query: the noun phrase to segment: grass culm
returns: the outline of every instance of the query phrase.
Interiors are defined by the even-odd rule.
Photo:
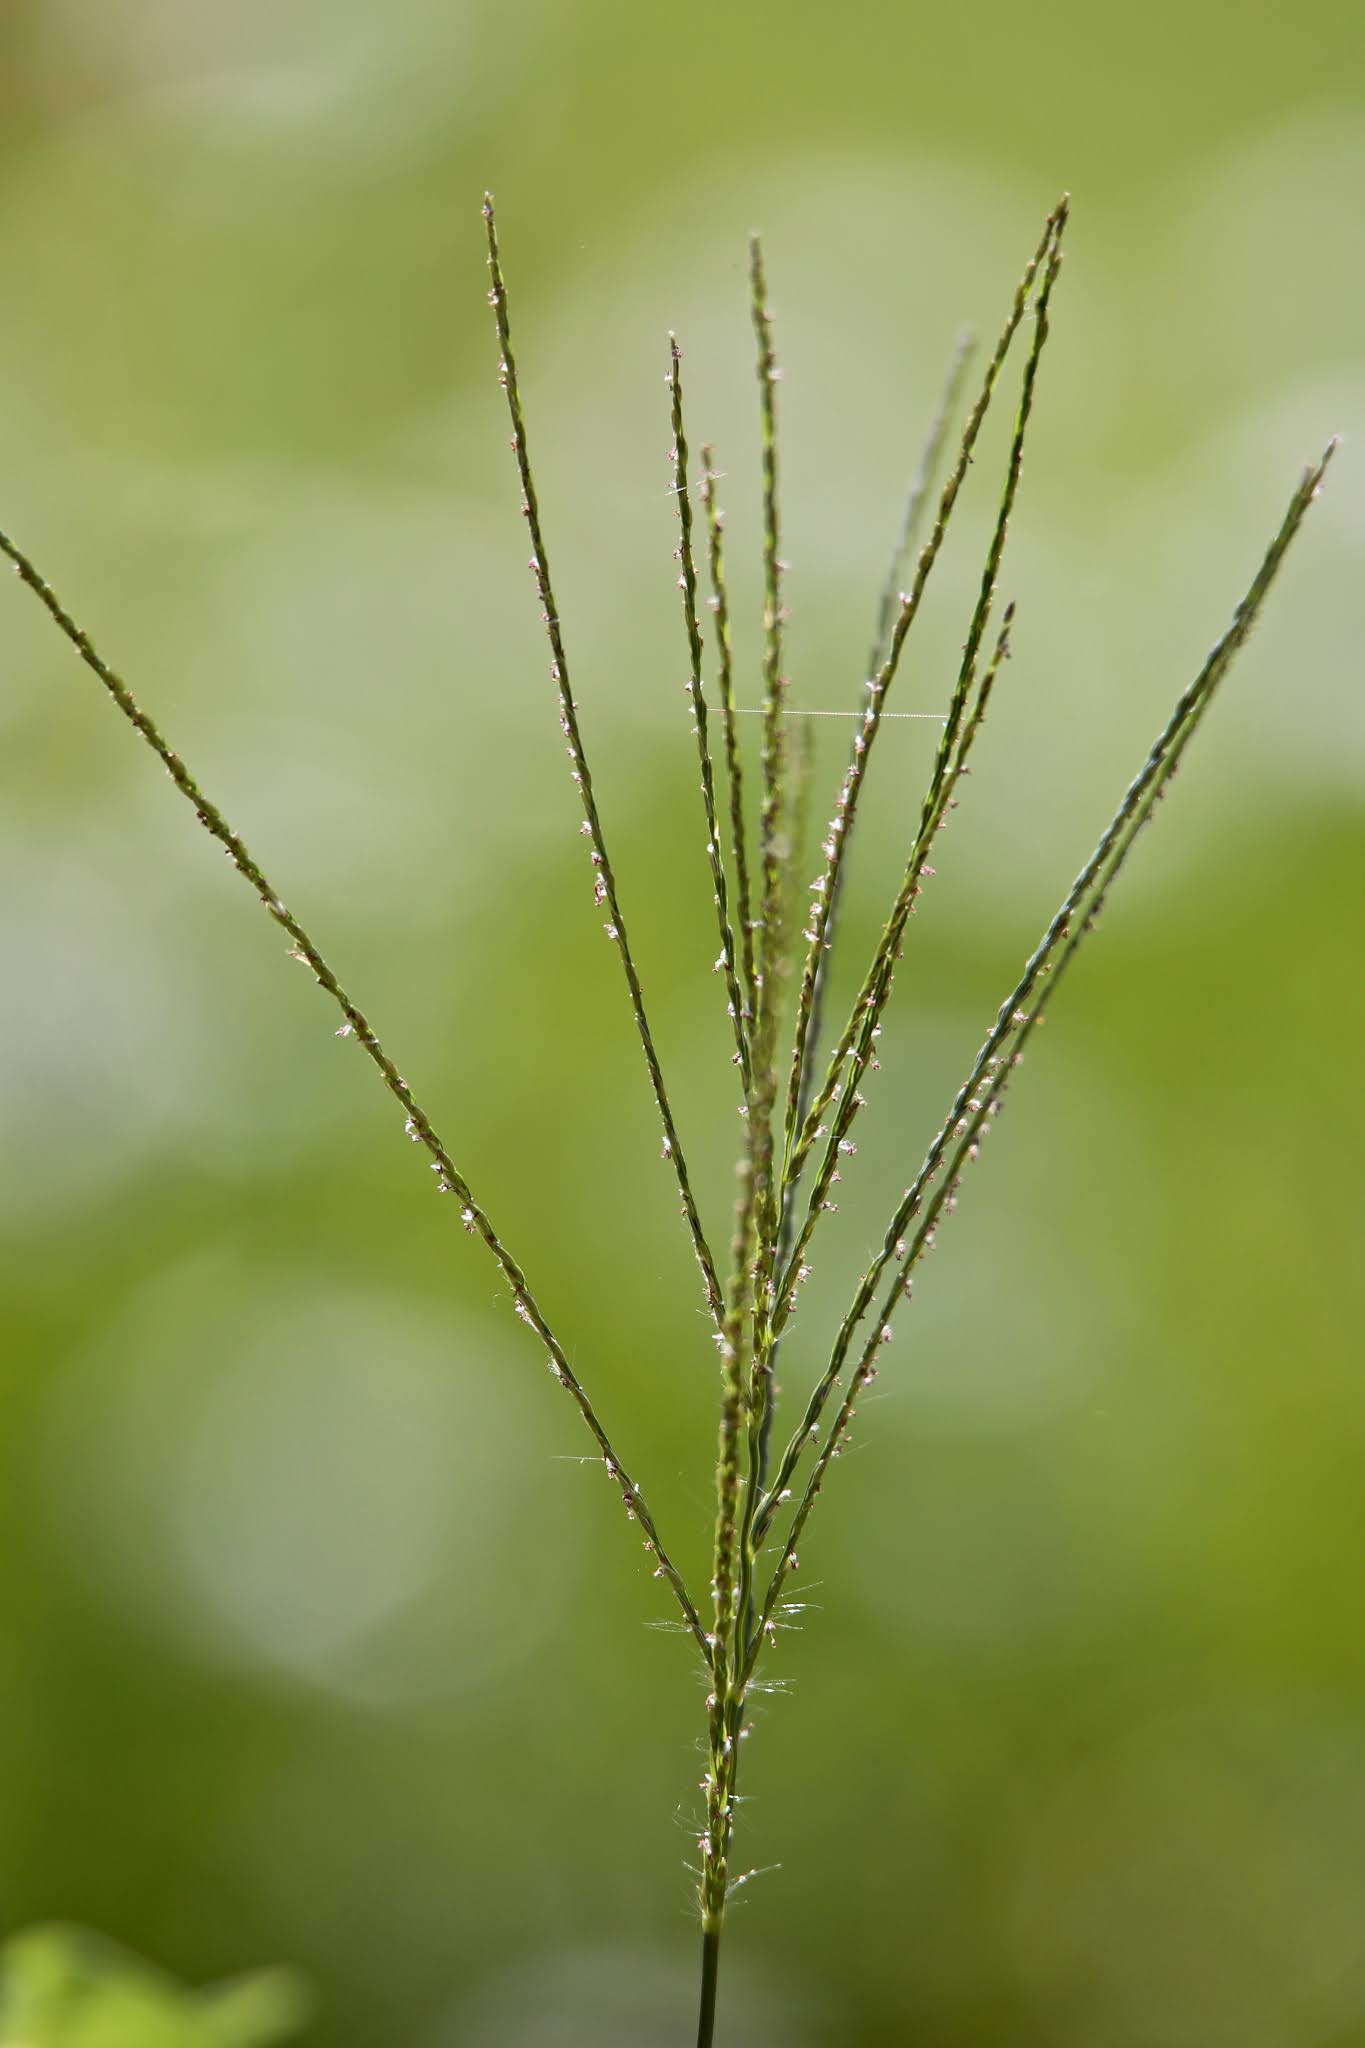
[[[968,405],[955,454],[937,482],[975,359],[970,341],[960,341],[879,593],[872,644],[852,710],[856,737],[830,813],[808,906],[797,872],[811,774],[805,724],[789,707],[785,653],[776,349],[761,244],[751,242],[749,272],[759,407],[762,616],[758,745],[747,750],[737,704],[724,526],[712,449],[702,445],[694,468],[686,427],[681,350],[670,336],[667,361],[683,639],[701,799],[700,826],[732,1050],[717,1084],[742,1091],[743,1137],[729,1237],[705,1226],[646,1005],[580,723],[533,468],[493,202],[484,205],[499,367],[553,683],[601,919],[618,956],[719,1363],[712,1569],[708,1587],[690,1585],[531,1282],[374,1027],[227,818],[17,543],[0,533],[0,549],[170,777],[340,1013],[340,1032],[356,1038],[394,1102],[457,1222],[497,1265],[514,1307],[582,1421],[699,1663],[705,1691],[705,1763],[695,1873],[702,1942],[697,2048],[714,2041],[726,1907],[745,1877],[735,1869],[738,1776],[751,1698],[790,1603],[785,1596],[821,1495],[929,1251],[1005,1102],[1021,1060],[1251,630],[1329,465],[1334,443],[1303,475],[1230,621],[1183,692],[1008,993],[865,1268],[848,1276],[847,1309],[819,1349],[825,1362],[792,1415],[780,1414],[775,1373],[779,1350],[798,1315],[814,1249],[876,1076],[879,1035],[939,834],[959,799],[1010,649],[1015,614],[998,587],[1062,268],[1069,204],[1065,196],[1047,218]],[[849,851],[886,708],[988,418],[1015,355],[1022,355],[1003,476],[966,630],[905,861],[848,1014],[826,1021]]]

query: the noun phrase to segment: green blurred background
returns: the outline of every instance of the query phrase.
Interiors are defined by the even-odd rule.
[[[1357,1],[975,10],[400,0],[6,0],[0,77],[0,513],[137,687],[363,1000],[526,1266],[662,1521],[703,1584],[715,1365],[612,952],[598,929],[527,573],[489,322],[479,200],[496,188],[545,508],[583,725],[705,1213],[724,1235],[736,1138],[673,581],[664,337],[686,347],[694,442],[712,435],[726,471],[746,701],[756,701],[755,434],[743,238],[765,229],[784,380],[793,701],[822,709],[854,701],[886,550],[954,334],[964,317],[991,332],[1059,189],[1076,196],[1052,340],[1004,587],[1020,604],[1017,644],[882,1041],[885,1071],[787,1362],[790,1384],[815,1369],[819,1341],[1023,954],[1225,619],[1301,471],[1332,430],[1349,437],[1263,625],[1086,962],[1068,984],[802,1552],[818,1610],[778,1654],[749,1762],[742,1859],[777,1866],[744,1896],[725,1963],[723,2039],[937,2048],[1354,2048],[1365,2040],[1365,1375],[1361,1371],[1365,20]],[[670,2044],[691,2039],[701,1687],[644,1559],[484,1258],[456,1231],[360,1054],[36,606],[8,580],[0,593],[0,1897],[7,1929],[55,1916],[97,1926],[193,1981],[271,1961],[299,1966],[327,2048]],[[846,975],[874,937],[933,728],[889,726],[854,868]],[[998,431],[979,466],[901,685],[901,708],[941,701],[994,499]],[[829,804],[847,729],[828,721],[818,805]]]

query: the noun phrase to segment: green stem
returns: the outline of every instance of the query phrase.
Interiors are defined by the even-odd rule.
[[[697,2048],[711,2048],[714,2038],[721,1926],[718,1924],[703,1930],[702,1970]]]

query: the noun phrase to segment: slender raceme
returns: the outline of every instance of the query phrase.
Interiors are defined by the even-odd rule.
[[[604,928],[618,949],[627,981],[632,1010],[664,1132],[664,1150],[673,1167],[686,1220],[702,1275],[709,1307],[719,1329],[723,1321],[723,1293],[692,1189],[689,1174],[645,1008],[644,998],[621,907],[614,870],[609,859],[573,695],[529,455],[525,419],[511,337],[509,303],[501,262],[491,195],[485,195],[484,210],[492,285],[489,296],[494,313],[501,357],[500,378],[507,400],[524,513],[532,543],[531,565],[551,652],[552,676],[558,692],[562,726],[584,815],[583,831],[590,841],[596,901],[608,913]]]
[[[958,336],[937,408],[926,435],[920,458],[906,496],[900,530],[891,554],[887,575],[879,600],[876,623],[867,663],[868,676],[875,676],[884,663],[901,600],[902,577],[917,542],[925,510],[951,422],[955,416],[977,339],[971,329],[963,329]]]
[[[915,547],[948,432],[956,411],[976,344],[973,332],[965,328],[959,335],[936,412],[928,430],[917,468],[907,493],[901,527],[894,546],[879,603],[875,628],[867,663],[868,676],[877,676],[886,660],[899,607],[903,571]],[[824,943],[817,962],[806,1031],[808,1044],[819,1046],[828,966],[838,935],[838,914],[848,869],[840,860],[824,911]],[[810,1060],[804,1060],[793,1126],[802,1130],[809,1112],[815,1068]],[[779,1264],[784,1266],[790,1253],[793,1215],[784,1212],[783,1244]],[[855,769],[860,748],[855,744],[847,773]]]
[[[740,985],[737,948],[731,924],[724,853],[717,816],[713,767],[709,739],[708,710],[702,678],[703,646],[698,617],[697,580],[692,540],[693,524],[684,421],[680,350],[675,336],[670,336],[670,382],[674,481],[680,528],[680,584],[690,661],[688,684],[698,748],[708,854],[721,948],[716,967],[724,973],[736,1045],[735,1057],[746,1094],[751,1084],[749,1038],[753,1017]]]
[[[733,687],[733,662],[723,536],[724,519],[715,499],[716,472],[713,448],[704,446],[701,453],[703,471],[699,490],[707,522],[710,597],[708,601],[715,618],[718,653],[717,686],[724,731],[740,960],[748,1019],[757,1019],[758,1001],[748,837],[744,806],[744,777]]]
[[[1055,258],[1068,217],[1069,199],[1064,195],[1046,222],[1043,235],[1017,286],[1011,309],[987,368],[980,394],[964,431],[957,461],[943,489],[936,521],[919,559],[912,587],[902,601],[883,666],[867,683],[867,701],[851,767],[842,784],[824,846],[826,864],[817,889],[798,1001],[786,1102],[784,1192],[796,1175],[793,1155],[797,1144],[797,1113],[803,1097],[805,1063],[811,1055],[811,1023],[815,987],[826,942],[827,907],[837,899],[840,873],[856,822],[860,793],[908,633],[918,614],[929,578],[938,558],[1003,364],[1025,311],[1037,272],[1050,253]],[[837,1057],[826,1085],[829,1094],[837,1083]],[[823,1112],[817,1102],[807,1116],[817,1122]]]
[[[1038,371],[1048,332],[1048,307],[1061,263],[1060,241],[1054,237],[1034,311],[1034,340],[1027,358],[1003,491],[956,680],[905,875],[876,952],[831,1063],[827,1079],[788,1150],[786,1189],[793,1190],[822,1126],[819,1120],[838,1103],[824,1160],[808,1200],[806,1216],[778,1288],[781,1319],[789,1312],[791,1278],[800,1271],[837,1167],[837,1154],[853,1150],[849,1132],[864,1099],[859,1091],[870,1065],[909,917],[920,892],[930,852],[960,778],[1009,637],[1002,633],[987,677],[969,716],[980,648],[992,608],[1005,541],[1018,490],[1025,439],[1033,407]],[[807,939],[814,939],[821,926],[816,915]],[[852,810],[844,812],[851,831]]]
[[[8,535],[0,531],[0,549],[135,730],[158,757],[207,832],[223,846],[236,869],[291,940],[292,954],[306,964],[343,1014],[342,1035],[355,1037],[405,1114],[407,1134],[429,1153],[440,1191],[455,1196],[464,1228],[483,1242],[507,1280],[519,1318],[535,1331],[548,1355],[553,1375],[572,1397],[597,1444],[610,1477],[619,1485],[628,1514],[639,1523],[659,1575],[667,1580],[688,1627],[705,1655],[707,1647],[699,1617],[682,1577],[665,1549],[639,1486],[630,1477],[563,1348],[546,1319],[520,1267],[503,1242],[363,1012],[349,996],[306,930],[292,913],[222,812],[206,795],[119,675],[107,664],[27,556]]]

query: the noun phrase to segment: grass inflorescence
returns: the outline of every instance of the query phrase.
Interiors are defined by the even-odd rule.
[[[814,1243],[855,1143],[851,1136],[876,1071],[878,1039],[937,838],[958,798],[1012,643],[1014,604],[999,606],[1000,571],[1039,388],[1070,206],[1062,197],[1021,275],[929,518],[935,482],[973,356],[970,337],[959,340],[882,585],[866,673],[856,679],[853,746],[822,841],[822,862],[807,904],[798,878],[810,790],[809,722],[788,713],[777,409],[779,370],[761,245],[750,243],[750,297],[759,403],[762,612],[758,763],[746,762],[738,718],[724,531],[712,448],[691,472],[679,342],[670,335],[667,372],[687,692],[697,747],[704,842],[733,1047],[725,1080],[744,1115],[737,1195],[724,1260],[704,1227],[648,1014],[581,730],[537,495],[492,200],[484,208],[500,374],[557,702],[605,930],[622,962],[630,1005],[720,1360],[711,1583],[704,1597],[688,1584],[526,1276],[373,1027],[243,841],[18,544],[0,532],[0,548],[283,931],[377,1071],[459,1222],[490,1254],[559,1384],[573,1401],[700,1658],[706,1687],[706,1765],[696,1878],[703,1939],[698,2048],[714,2040],[721,1935],[733,1890],[738,1774],[749,1702],[789,1602],[784,1597],[818,1500],[913,1287],[915,1272],[956,1201],[1030,1043],[1253,625],[1328,466],[1334,444],[1305,472],[1231,621],[1184,692],[1004,1001],[910,1184],[893,1206],[876,1252],[860,1273],[793,1426],[777,1431],[776,1353],[799,1308]],[[998,506],[909,850],[849,1012],[827,1046],[824,1013],[850,845],[887,703],[1017,335],[1028,332]]]

